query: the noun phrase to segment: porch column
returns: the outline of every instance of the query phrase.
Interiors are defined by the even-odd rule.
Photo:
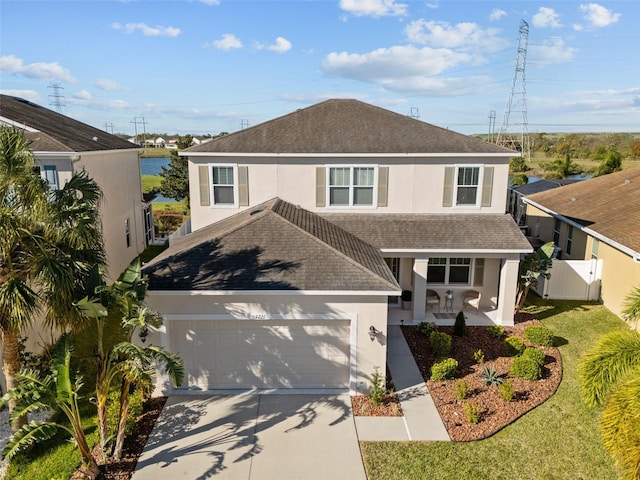
[[[428,259],[415,259],[413,267],[413,322],[419,322],[424,321],[426,317],[426,293],[427,277]]]
[[[497,309],[497,320],[504,326],[514,326],[514,314],[516,299],[517,287],[519,268],[519,259],[504,259],[500,274],[500,280],[499,297]]]

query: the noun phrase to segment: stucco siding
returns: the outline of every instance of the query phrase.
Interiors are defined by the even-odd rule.
[[[625,299],[631,292],[633,288],[640,287],[640,263],[634,261],[632,257],[610,246],[600,242],[598,250],[598,258],[603,260],[601,298],[604,305],[619,316],[624,307]]]

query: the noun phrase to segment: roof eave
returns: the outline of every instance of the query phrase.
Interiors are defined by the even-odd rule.
[[[179,151],[178,156],[197,157],[210,157],[214,156],[229,157],[307,157],[311,158],[334,157],[351,157],[356,158],[363,157],[374,158],[397,157],[403,156],[408,157],[465,157],[476,158],[501,157],[510,158],[515,155],[512,153],[498,152],[468,153],[470,152],[452,153],[406,152],[370,153],[365,152],[357,153],[325,153],[321,152],[281,153],[266,152],[260,153],[224,152],[197,152]]]

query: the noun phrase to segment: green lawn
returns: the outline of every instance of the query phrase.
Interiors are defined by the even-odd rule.
[[[159,189],[162,179],[162,177],[158,175],[141,175],[142,189],[143,193],[147,193],[154,189]]]
[[[557,392],[551,399],[488,439],[468,443],[436,442],[363,442],[361,448],[369,480],[420,480],[428,478],[443,480],[532,479],[568,479],[617,479],[613,464],[600,443],[598,427],[598,411],[587,408],[581,401],[577,373],[577,363],[586,349],[593,345],[600,335],[612,330],[627,328],[623,322],[600,305],[571,302],[539,302],[527,309],[537,315],[559,337],[564,369],[563,380]]]

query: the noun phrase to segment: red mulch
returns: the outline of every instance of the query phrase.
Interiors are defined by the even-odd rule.
[[[393,380],[388,369],[386,370],[386,383],[387,395],[385,396],[381,405],[374,405],[369,396],[361,394],[351,397],[352,411],[355,416],[403,416],[401,405],[393,384]]]
[[[416,360],[427,386],[452,440],[457,441],[467,441],[483,439],[495,433],[545,401],[555,393],[562,379],[562,362],[559,350],[555,347],[543,347],[546,356],[542,379],[537,381],[528,381],[507,375],[514,359],[505,355],[504,342],[506,336],[515,335],[521,337],[527,346],[532,346],[524,338],[524,327],[531,325],[538,325],[542,323],[525,314],[517,314],[515,327],[505,327],[505,336],[499,339],[489,336],[489,327],[467,327],[467,334],[462,337],[453,336],[453,327],[439,327],[439,331],[452,334],[452,347],[449,356],[456,359],[459,363],[457,379],[433,382],[429,379],[431,366],[435,359],[427,337],[419,333],[415,326],[403,326],[402,331]],[[512,401],[506,402],[499,396],[498,387],[485,385],[478,376],[483,367],[493,364],[502,377],[511,379],[516,393]],[[481,409],[480,421],[476,424],[470,423],[465,416],[464,405],[467,401],[475,402]],[[455,394],[455,383],[461,379],[468,385],[468,394],[465,400],[457,400]],[[485,353],[485,362],[481,365],[476,364],[473,355],[479,348]]]

